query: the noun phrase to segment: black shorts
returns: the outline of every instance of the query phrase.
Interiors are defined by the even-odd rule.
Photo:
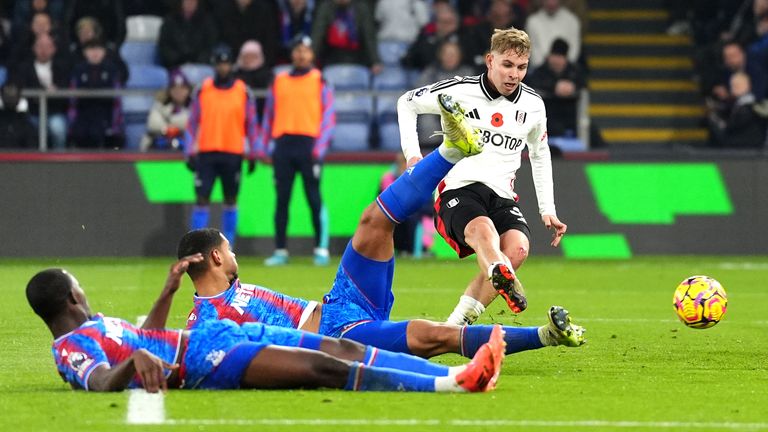
[[[195,177],[195,192],[198,197],[210,198],[211,192],[215,181],[217,177],[221,179],[223,192],[224,197],[233,199],[237,197],[240,185],[243,156],[241,155],[221,152],[207,152],[198,154],[197,166]]]
[[[500,197],[489,187],[481,183],[473,183],[461,188],[444,191],[439,195],[435,203],[435,225],[437,230],[446,241],[458,254],[460,258],[473,254],[474,250],[465,243],[464,230],[467,224],[477,217],[484,216],[489,217],[500,235],[511,229],[519,230],[530,239],[530,231],[526,221],[516,201]]]

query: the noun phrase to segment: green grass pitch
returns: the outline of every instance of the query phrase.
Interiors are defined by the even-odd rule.
[[[26,282],[38,270],[55,265],[70,269],[80,280],[95,311],[132,320],[147,313],[164,280],[171,259],[1,260],[3,312],[0,316],[0,430],[120,430],[124,429],[297,430],[579,430],[768,430],[768,257],[647,257],[621,261],[573,261],[532,256],[519,273],[529,296],[529,310],[516,317],[497,300],[480,320],[485,323],[497,322],[510,325],[543,325],[547,306],[559,303],[570,310],[575,321],[588,328],[588,345],[577,349],[558,347],[525,352],[507,357],[497,391],[486,394],[456,394],[354,393],[338,391],[237,391],[219,392],[171,391],[164,397],[165,422],[151,427],[126,424],[129,393],[89,394],[69,390],[56,373],[50,349],[51,335],[29,308],[23,293]],[[395,274],[395,304],[393,319],[446,317],[468,280],[477,272],[475,262],[399,260]],[[703,273],[718,279],[729,293],[728,311],[723,322],[708,330],[686,329],[672,313],[673,288],[685,277]],[[336,267],[314,268],[306,260],[282,269],[262,268],[260,259],[239,256],[242,280],[318,300],[330,285]],[[169,326],[182,327],[191,303],[191,284],[186,279],[172,310]],[[464,362],[458,355],[444,355],[435,360],[448,364]]]

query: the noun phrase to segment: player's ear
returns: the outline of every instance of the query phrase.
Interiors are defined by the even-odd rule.
[[[486,53],[485,60],[486,67],[490,69],[493,57],[493,55],[491,52],[487,52],[489,53]]]
[[[216,265],[221,265],[222,261],[223,262],[222,258],[222,254],[220,250],[217,248],[215,248],[211,250],[211,258],[212,262]]]

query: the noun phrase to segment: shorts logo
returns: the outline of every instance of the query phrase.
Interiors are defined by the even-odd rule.
[[[497,112],[492,115],[491,121],[491,125],[495,127],[501,127],[504,123],[503,116],[502,114]]]
[[[523,123],[525,122],[527,115],[527,113],[522,111],[517,111],[516,114],[516,120],[519,125],[525,124]]]
[[[516,216],[518,222],[521,222],[527,224],[526,220],[523,216],[519,208],[512,208],[511,210],[510,208],[510,213],[515,216]]]
[[[458,198],[454,198],[450,200],[446,205],[447,208],[452,208],[459,204],[459,200]]]
[[[226,353],[222,350],[213,350],[206,355],[205,360],[206,362],[210,362],[214,368],[215,367],[218,366],[224,358]]]

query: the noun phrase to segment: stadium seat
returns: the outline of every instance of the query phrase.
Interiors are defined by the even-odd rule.
[[[409,88],[409,78],[406,70],[397,66],[384,67],[381,72],[373,77],[372,87],[376,90],[394,90],[403,91],[403,92]]]
[[[157,64],[157,60],[158,52],[156,43],[149,41],[129,41],[124,42],[120,49],[120,55],[127,64]]]
[[[372,98],[369,96],[364,96],[344,94],[338,94],[334,101],[337,123],[334,132],[331,148],[338,151],[366,151],[370,149],[369,143],[370,137],[370,127],[372,118],[373,108]]]
[[[401,149],[398,120],[397,122],[397,109],[396,107],[398,96],[378,96],[376,102],[376,120],[378,125],[379,145],[382,150],[393,151],[400,151]]]
[[[129,16],[126,20],[126,26],[127,30],[126,37],[126,41],[145,41],[154,42],[158,41],[160,29],[162,25],[162,18],[157,16],[149,15],[137,15],[135,16]]]
[[[370,88],[371,74],[368,68],[364,66],[356,64],[337,64],[328,66],[323,69],[323,74],[326,80],[332,84],[335,89],[340,90],[366,90]]]
[[[380,41],[378,44],[378,53],[382,62],[385,66],[392,65],[399,65],[402,58],[408,52],[409,44],[405,42],[395,41]]]
[[[126,149],[135,150],[139,148],[140,141],[146,130],[147,116],[155,100],[154,95],[126,95],[121,98],[125,127]],[[135,76],[132,72],[131,77]]]
[[[214,68],[208,64],[196,63],[186,63],[180,67],[181,70],[193,86],[194,85],[198,85],[202,83],[206,78],[213,77],[215,73]]]
[[[162,89],[166,87],[168,83],[168,73],[166,69],[160,66],[145,64],[129,64],[129,78],[126,84],[126,88],[131,88]]]

